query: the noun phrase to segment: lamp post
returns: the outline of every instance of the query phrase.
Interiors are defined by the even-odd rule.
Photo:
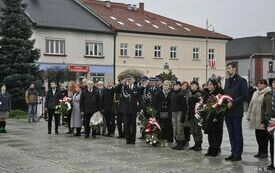
[[[168,63],[166,62],[164,66],[164,72],[165,74],[169,74],[170,70]]]

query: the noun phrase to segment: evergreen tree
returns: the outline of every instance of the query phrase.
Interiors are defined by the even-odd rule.
[[[34,63],[39,59],[40,53],[38,49],[34,49],[34,45],[35,41],[31,39],[32,33],[31,24],[24,12],[26,8],[26,4],[21,0],[3,0],[5,7],[1,9],[0,26],[0,77],[0,83],[3,83],[7,85],[8,92],[12,95],[12,101],[13,109],[22,109],[26,108],[24,101],[24,97],[25,89],[27,89],[32,82],[38,84],[41,77],[38,66]]]

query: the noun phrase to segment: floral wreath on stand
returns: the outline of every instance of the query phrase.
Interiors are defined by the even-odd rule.
[[[151,145],[156,146],[158,145],[160,141],[159,142],[159,137],[161,130],[161,129],[160,125],[155,116],[156,116],[156,110],[151,107],[146,107],[146,111],[149,116],[149,118],[146,118],[145,115],[144,111],[142,109],[138,114],[138,122],[137,122],[140,127],[144,130],[145,134],[145,139],[146,143],[150,144]]]

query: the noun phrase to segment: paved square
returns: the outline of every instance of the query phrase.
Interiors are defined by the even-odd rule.
[[[82,137],[75,137],[65,134],[68,130],[64,127],[62,128],[59,135],[47,135],[47,126],[45,122],[41,122],[34,124],[27,123],[26,120],[8,120],[7,126],[8,134],[0,134],[0,173],[72,173],[151,173],[194,173],[218,173],[225,172],[229,173],[236,172],[240,173],[267,172],[263,168],[269,164],[267,159],[262,160],[256,159],[252,156],[257,152],[257,146],[253,129],[249,131],[247,122],[244,117],[243,127],[244,135],[244,148],[243,161],[238,163],[226,162],[223,160],[230,152],[227,130],[224,130],[224,135],[221,155],[215,158],[208,158],[203,155],[206,151],[208,145],[206,135],[204,135],[203,151],[201,153],[187,150],[181,151],[174,151],[169,148],[152,147],[141,140],[137,140],[136,145],[126,145],[124,139],[109,138],[100,136],[95,139],[90,139],[86,140]]]

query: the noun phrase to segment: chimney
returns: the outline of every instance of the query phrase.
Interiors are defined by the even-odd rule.
[[[133,10],[137,11],[138,9],[137,5],[135,3],[133,6]]]
[[[142,11],[144,11],[144,3],[141,3],[140,1],[139,5],[139,9]]]
[[[128,10],[132,10],[133,9],[131,4],[127,4],[127,8]]]
[[[107,8],[111,8],[111,2],[109,1],[105,1],[105,7]]]

